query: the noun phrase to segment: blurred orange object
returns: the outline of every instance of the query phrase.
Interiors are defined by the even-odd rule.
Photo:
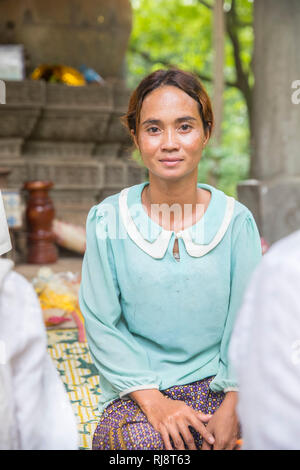
[[[53,82],[64,83],[71,86],[81,86],[86,85],[86,81],[83,75],[77,70],[71,67],[66,66],[62,65],[52,65],[42,64],[33,71],[31,75],[31,79],[38,80],[42,79],[46,81]]]
[[[242,444],[243,446],[243,441],[242,439],[238,439],[236,442],[236,448],[235,446],[234,450],[241,450]]]

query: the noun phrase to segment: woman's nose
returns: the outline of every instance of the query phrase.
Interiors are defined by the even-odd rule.
[[[176,151],[179,147],[179,145],[175,131],[171,129],[164,131],[162,135],[161,150],[170,151],[175,149]]]

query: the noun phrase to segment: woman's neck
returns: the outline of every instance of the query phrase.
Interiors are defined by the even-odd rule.
[[[158,180],[155,178],[149,178],[149,185],[145,186],[142,192],[142,203],[150,218],[166,229],[178,231],[193,225],[199,221],[208,207],[211,196],[211,192],[197,187],[197,178],[193,181],[166,181]],[[173,209],[169,209],[173,206]]]
[[[183,208],[185,204],[191,204],[194,206],[201,201],[199,200],[200,194],[197,187],[197,175],[193,176],[193,178],[177,180],[177,181],[164,180],[153,177],[150,173],[149,180],[149,184],[146,188],[148,197],[152,204],[167,204],[170,206],[173,204],[179,204]]]

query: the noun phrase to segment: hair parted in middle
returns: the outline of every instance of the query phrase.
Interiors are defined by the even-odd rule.
[[[159,69],[144,77],[137,87],[132,93],[130,97],[127,113],[121,118],[122,122],[131,134],[132,129],[136,137],[138,134],[138,128],[140,120],[140,114],[143,101],[148,94],[157,88],[164,86],[174,86],[182,90],[194,99],[198,104],[199,113],[202,121],[205,134],[211,136],[214,123],[214,118],[212,108],[211,101],[205,89],[197,76],[190,72],[185,71],[175,67],[165,70]]]

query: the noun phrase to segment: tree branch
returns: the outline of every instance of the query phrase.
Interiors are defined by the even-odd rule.
[[[204,0],[198,0],[198,4],[199,3],[207,8],[211,10],[213,10],[213,6],[208,3]]]
[[[252,96],[252,91],[249,84],[249,74],[244,71],[241,56],[241,47],[239,39],[237,30],[239,25],[239,21],[237,17],[236,8],[236,0],[232,0],[231,8],[226,14],[226,23],[227,31],[233,47],[234,61],[235,65],[237,82],[237,86],[243,94],[245,98],[246,103],[248,110],[250,125],[251,126]]]
[[[135,53],[139,55],[149,63],[151,64],[158,63],[158,62],[167,67],[177,67],[177,64],[174,64],[164,58],[152,58],[150,54],[146,52],[138,50],[138,49],[131,45],[129,49],[132,53]],[[201,81],[212,82],[213,78],[202,73],[197,71],[194,71]],[[239,88],[238,83],[236,82],[225,81],[226,86],[234,87]]]
[[[251,21],[244,21],[237,19],[237,26],[240,27],[253,27],[253,22]]]

